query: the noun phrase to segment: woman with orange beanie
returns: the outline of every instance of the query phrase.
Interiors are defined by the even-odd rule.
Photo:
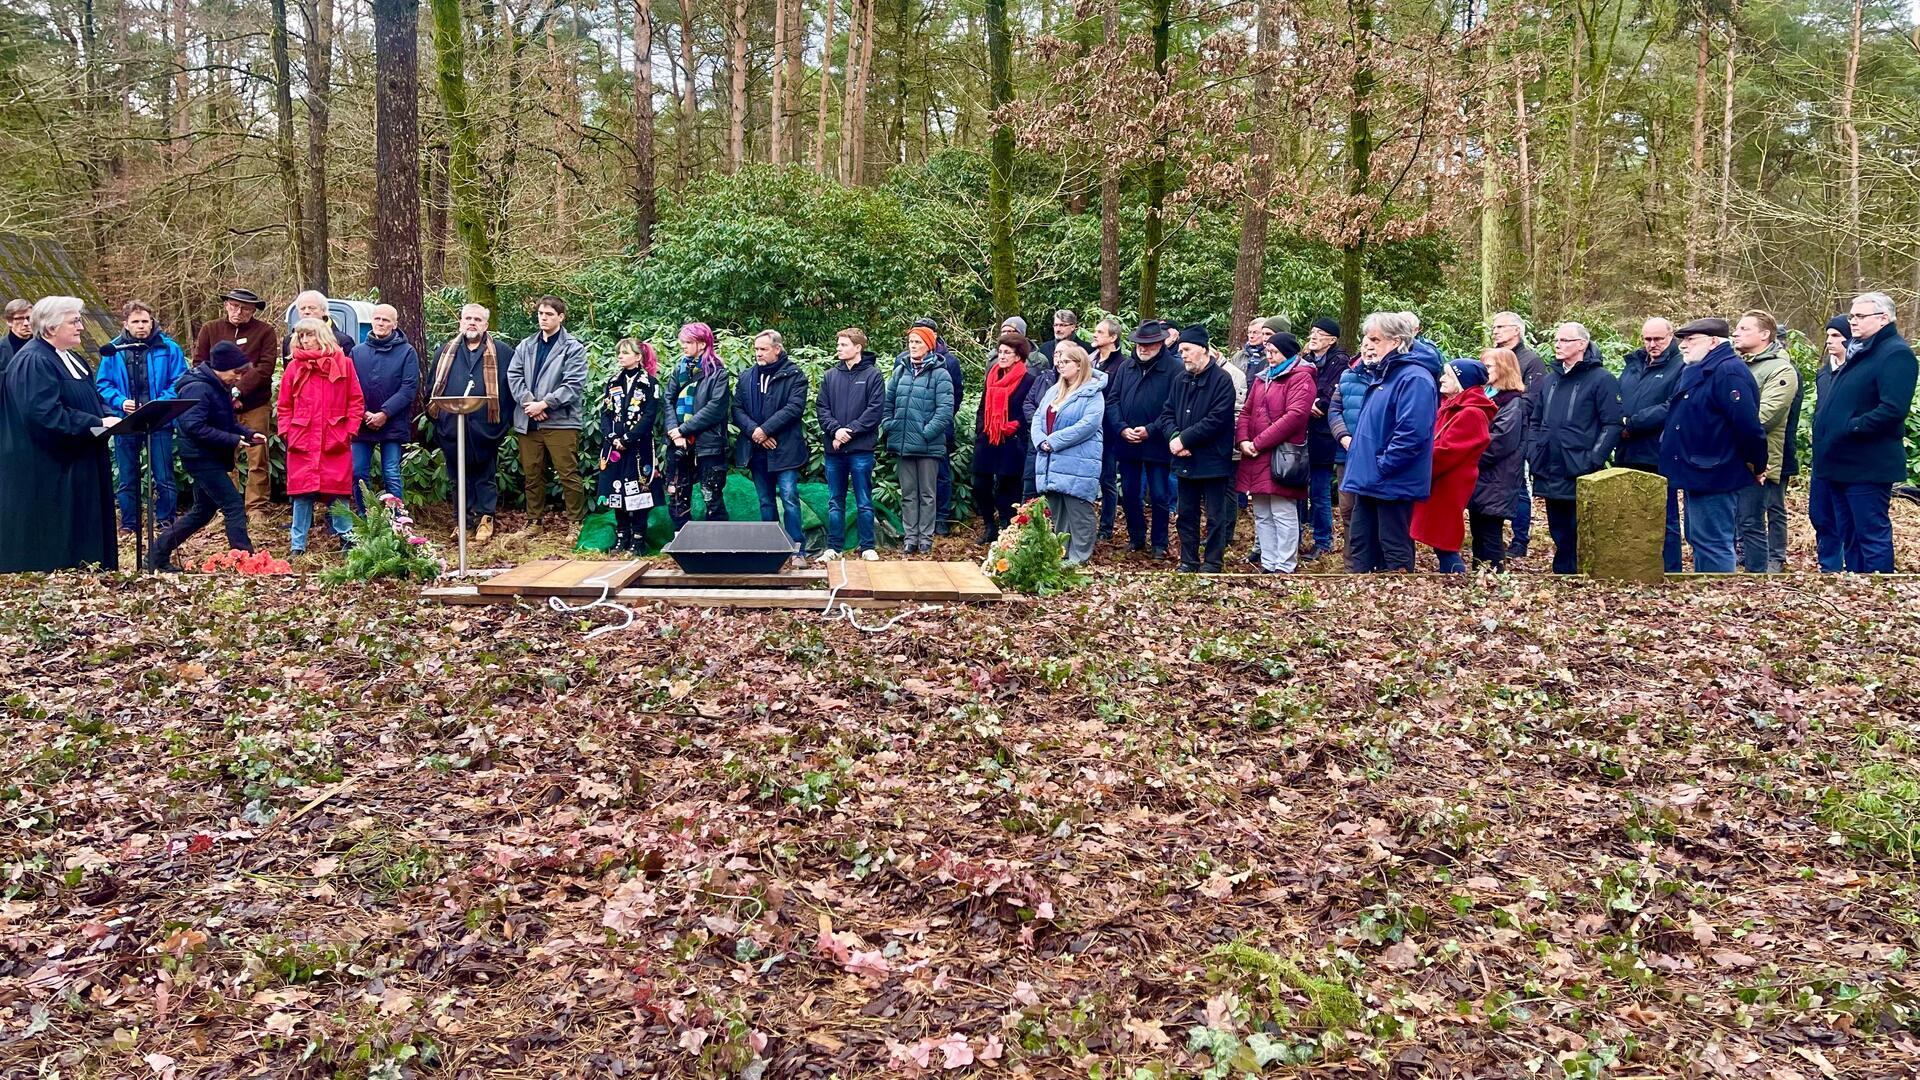
[[[908,360],[897,367],[887,393],[882,432],[898,461],[905,553],[930,552],[937,510],[937,492],[940,464],[946,457],[947,438],[952,426],[954,409],[953,384],[943,360],[935,353],[936,336],[933,330],[915,325],[907,334]]]

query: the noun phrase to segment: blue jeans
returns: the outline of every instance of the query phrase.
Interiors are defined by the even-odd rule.
[[[1737,492],[1710,493],[1687,491],[1685,495],[1685,532],[1687,542],[1693,551],[1695,573],[1733,573],[1736,569],[1734,538],[1740,497]]]
[[[1782,488],[1779,482],[1770,482],[1763,484],[1752,484],[1739,490],[1737,508],[1741,561],[1744,570],[1753,573],[1779,572],[1784,562],[1785,550],[1773,550],[1768,520],[1769,507],[1781,494]]]
[[[1834,486],[1816,475],[1809,481],[1809,518],[1816,534],[1817,557],[1820,571],[1824,573],[1842,572],[1845,568],[1845,545],[1839,529],[1838,512],[1833,505],[1837,497]]]
[[[1530,469],[1524,468],[1516,499],[1516,504],[1510,518],[1512,531],[1512,545],[1524,548],[1529,545],[1533,511],[1533,502],[1530,478]]]
[[[751,475],[760,501],[761,521],[781,521],[796,550],[804,550],[805,540],[797,491],[798,469],[785,469],[769,473],[764,456],[756,455],[751,464]],[[776,514],[775,498],[777,489],[780,511]]]
[[[120,436],[112,440],[116,474],[115,492],[122,529],[134,529],[140,512],[141,486],[141,454],[144,442],[153,468],[154,514],[155,522],[172,521],[176,515],[176,492],[173,459],[173,435],[170,429],[143,436]]]
[[[1891,485],[1878,483],[1834,483],[1829,485],[1833,493],[1831,504],[1839,526],[1845,571],[1857,573],[1889,573],[1894,571],[1893,537],[1889,513]]]
[[[1335,505],[1334,484],[1334,464],[1315,464],[1311,466],[1308,505],[1314,551],[1321,554],[1332,549],[1334,541],[1333,513]]]
[[[1434,548],[1438,563],[1439,572],[1443,574],[1465,574],[1465,564],[1459,551],[1445,551]]]
[[[305,551],[312,523],[315,500],[326,497],[329,501],[329,527],[336,536],[344,540],[352,527],[347,512],[348,501],[343,497],[305,495],[292,497],[292,521],[290,543],[291,553],[298,554]]]
[[[825,474],[829,495],[826,529],[828,550],[844,551],[846,497],[850,478],[856,509],[856,527],[860,551],[871,550],[875,548],[875,527],[872,500],[872,478],[875,467],[875,455],[871,452],[854,453],[828,453],[824,455]]]
[[[351,444],[352,463],[354,478],[353,503],[356,511],[365,514],[362,486],[371,482],[374,455],[377,451],[380,457],[382,481],[381,489],[397,498],[403,498],[402,475],[403,443],[396,441],[365,443],[356,441]]]
[[[1118,459],[1122,500],[1130,544],[1138,549],[1148,543],[1148,510],[1151,510],[1151,547],[1165,550],[1169,536],[1169,514],[1175,498],[1173,480],[1168,463],[1133,459]]]

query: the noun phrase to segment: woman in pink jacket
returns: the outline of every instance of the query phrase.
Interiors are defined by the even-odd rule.
[[[1317,390],[1314,367],[1300,358],[1300,344],[1291,334],[1278,333],[1264,347],[1265,367],[1251,366],[1246,400],[1236,422],[1236,446],[1240,454],[1236,477],[1236,489],[1249,494],[1256,528],[1256,543],[1262,572],[1272,574],[1296,570],[1300,531],[1297,503],[1307,496],[1308,473],[1304,455],[1309,420]],[[1274,479],[1272,461],[1275,450],[1284,445],[1302,450],[1299,484],[1283,483]]]
[[[277,428],[287,447],[287,489],[294,502],[290,549],[294,555],[305,553],[316,498],[328,501],[330,524],[344,550],[348,545],[347,498],[351,495],[353,480],[351,443],[364,415],[364,399],[353,365],[339,347],[329,326],[315,319],[302,319],[292,330],[290,358],[282,376],[277,409]]]

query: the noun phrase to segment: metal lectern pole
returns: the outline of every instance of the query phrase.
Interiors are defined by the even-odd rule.
[[[462,579],[467,575],[467,533],[466,478],[467,465],[465,449],[468,413],[462,412],[456,417],[456,528],[458,540],[458,571],[456,576]]]

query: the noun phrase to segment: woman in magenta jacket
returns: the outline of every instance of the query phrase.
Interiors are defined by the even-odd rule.
[[[1300,530],[1298,502],[1307,496],[1307,485],[1283,486],[1273,480],[1271,459],[1275,450],[1283,444],[1304,446],[1308,437],[1308,426],[1317,388],[1314,368],[1299,359],[1300,345],[1291,334],[1276,334],[1266,347],[1267,365],[1251,374],[1246,401],[1236,422],[1235,444],[1240,453],[1235,488],[1250,495],[1261,567],[1263,573],[1291,572],[1296,570]]]

